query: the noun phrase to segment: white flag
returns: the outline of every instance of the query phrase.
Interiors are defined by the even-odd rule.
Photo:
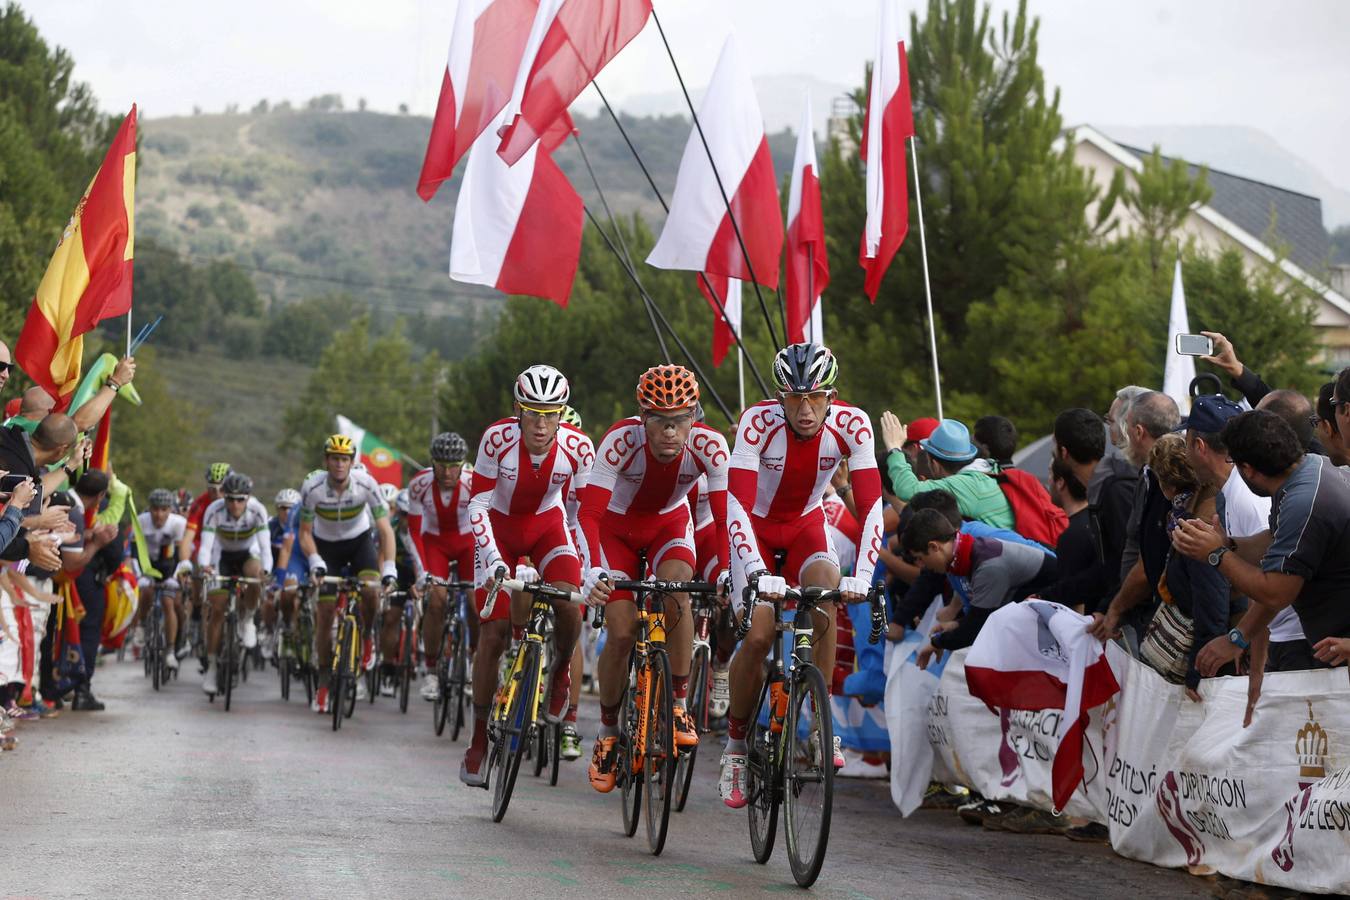
[[[1190,333],[1186,303],[1184,294],[1180,258],[1177,259],[1170,309],[1163,392],[1175,400],[1183,416],[1190,411],[1190,384],[1196,376],[1194,357],[1176,353],[1176,338],[1178,334]]]

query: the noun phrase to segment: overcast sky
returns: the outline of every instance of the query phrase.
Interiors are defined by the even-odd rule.
[[[1061,87],[1066,121],[1140,125],[1248,125],[1259,127],[1342,186],[1350,188],[1350,3],[1339,0],[1030,0],[1031,11],[1041,18],[1041,60],[1049,83]],[[260,98],[297,100],[337,91],[353,106],[359,96],[381,111],[407,103],[414,112],[431,113],[444,63],[455,0],[233,0],[217,3],[152,0],[19,0],[47,39],[72,51],[78,77],[91,83],[102,105],[113,111],[139,101],[146,117],[220,109],[233,101],[247,108]],[[870,0],[657,0],[657,8],[688,82],[705,84],[727,29],[736,29],[756,75],[805,73],[833,82],[854,84],[874,46],[875,4]],[[674,77],[651,24],[599,79],[612,99],[676,89]],[[1015,9],[1016,3],[996,0],[995,10]]]

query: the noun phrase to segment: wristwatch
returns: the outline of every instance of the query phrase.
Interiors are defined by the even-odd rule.
[[[1223,558],[1230,550],[1229,546],[1221,546],[1208,555],[1208,562],[1213,568],[1218,568],[1221,563]]]
[[[1228,641],[1243,650],[1249,649],[1249,642],[1238,628],[1233,628],[1228,633]]]

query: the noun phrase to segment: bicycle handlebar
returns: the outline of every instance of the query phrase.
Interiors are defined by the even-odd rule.
[[[617,590],[634,591],[642,591],[656,593],[690,593],[715,594],[718,588],[715,583],[696,581],[685,581],[641,580],[617,581],[613,582],[613,588]]]
[[[538,597],[563,600],[574,603],[582,603],[584,598],[580,593],[557,588],[549,584],[541,582],[529,583],[515,579],[506,579],[501,582],[501,589],[526,592]]]
[[[474,587],[474,583],[469,581],[455,580],[449,580],[426,574],[424,578],[425,583],[430,586],[444,587],[451,590],[472,590]]]
[[[882,585],[873,585],[865,600],[871,607],[871,626],[868,639],[868,644],[877,644],[886,628],[886,612],[885,595]],[[792,600],[813,607],[823,603],[842,600],[842,592],[818,587],[808,587],[803,589],[789,589],[784,596],[784,600]],[[760,599],[753,585],[747,585],[743,592],[745,612],[735,630],[736,641],[743,640],[750,630],[753,609]]]

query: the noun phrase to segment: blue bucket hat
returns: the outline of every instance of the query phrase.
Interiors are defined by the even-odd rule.
[[[1223,395],[1202,395],[1194,399],[1189,417],[1182,419],[1175,432],[1183,433],[1192,429],[1203,433],[1218,434],[1229,420],[1243,411],[1241,407]]]
[[[968,428],[960,421],[945,418],[927,439],[920,441],[920,447],[931,456],[946,462],[968,462],[973,460],[979,455],[979,449],[971,442]]]

